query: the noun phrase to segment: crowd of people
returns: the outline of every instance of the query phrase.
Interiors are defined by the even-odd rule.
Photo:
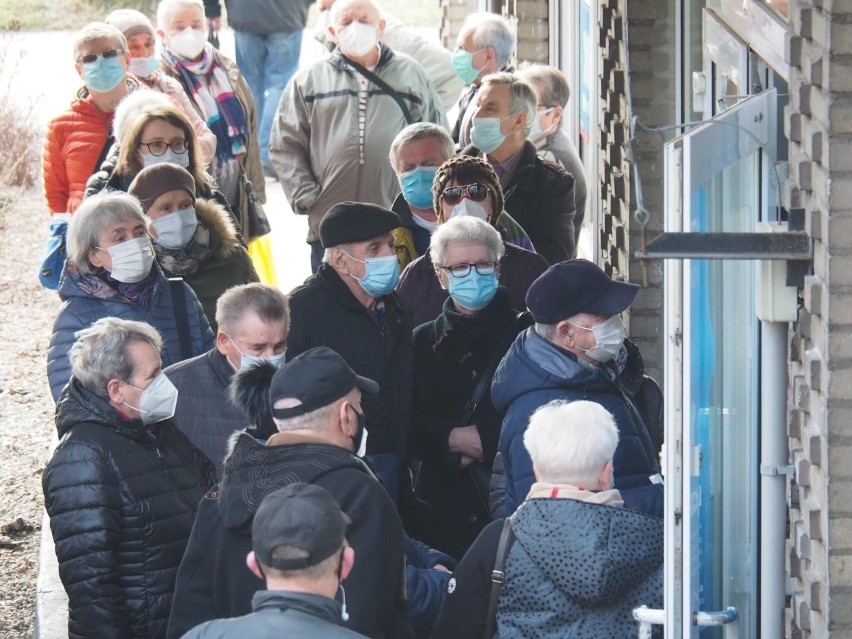
[[[557,68],[512,63],[517,38],[507,18],[487,13],[467,16],[452,52],[418,37],[370,0],[318,0],[326,57],[299,70],[298,56],[310,1],[224,0],[236,38],[236,63],[210,42],[223,22],[219,0],[161,0],[154,24],[141,12],[120,8],[78,32],[73,59],[84,85],[69,108],[50,123],[44,146],[44,184],[56,234],[41,279],[62,298],[46,363],[60,441],[42,477],[61,579],[69,597],[69,636],[153,639],[304,636],[378,639],[480,637],[632,637],[632,607],[662,605],[661,395],[621,321],[639,287],[613,279],[592,262],[575,257],[587,199],[582,161],[560,122],[571,91]],[[307,216],[312,276],[288,294],[276,288],[270,264],[277,256],[264,206],[266,188],[282,188],[295,214]]]

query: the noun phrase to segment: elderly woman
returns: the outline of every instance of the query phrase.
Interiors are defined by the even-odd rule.
[[[56,427],[61,440],[41,479],[59,564],[59,574],[68,595],[68,636],[72,638],[111,637],[150,639],[165,637],[178,568],[194,522],[196,506],[214,480],[212,463],[198,451],[172,422],[178,392],[161,370],[162,338],[147,323],[108,317],[77,333],[77,340],[69,355],[73,375],[56,412]]]
[[[510,307],[517,309],[525,309],[525,295],[532,282],[547,269],[547,261],[542,257],[520,246],[530,242],[520,226],[503,212],[503,194],[496,173],[484,159],[468,156],[457,156],[443,163],[435,175],[432,190],[434,210],[439,224],[456,217],[474,217],[484,220],[499,230],[503,238],[505,252],[501,260],[500,282],[508,291]],[[439,283],[431,256],[428,252],[409,264],[402,273],[397,289],[402,305],[410,314],[414,326],[433,320],[441,313],[443,303],[447,298],[447,292]]]
[[[155,254],[148,231],[148,222],[137,199],[125,193],[112,193],[88,198],[80,207],[69,223],[67,242],[68,256],[60,283],[59,294],[64,303],[55,321],[48,353],[48,379],[54,399],[58,400],[61,392],[71,376],[68,354],[78,331],[89,326],[99,319],[110,316],[149,322],[164,336],[163,364],[168,365],[205,352],[213,346],[213,334],[199,302],[191,288],[182,281],[169,281],[155,261]]]
[[[160,71],[160,63],[155,51],[155,31],[149,19],[141,12],[131,9],[118,9],[108,15],[105,22],[119,29],[127,40],[128,52],[128,70],[147,87],[169,97],[170,101],[184,113],[190,121],[198,139],[205,166],[209,164],[215,155],[216,147],[216,137],[195,109],[179,82]]]
[[[430,251],[439,285],[449,292],[440,317],[414,329],[414,379],[411,446],[412,454],[422,462],[416,484],[416,494],[434,508],[434,525],[432,531],[424,531],[424,542],[459,559],[490,519],[487,505],[490,470],[497,450],[501,420],[491,401],[490,392],[491,379],[500,360],[518,333],[532,323],[527,313],[519,315],[511,308],[506,289],[498,284],[500,262],[505,250],[501,235],[486,221],[471,217],[459,217],[442,224],[431,238]]]
[[[268,233],[268,224],[260,206],[250,201],[249,191],[254,190],[260,202],[265,201],[265,180],[260,156],[255,105],[249,88],[236,65],[207,42],[206,20],[202,0],[161,0],[157,11],[158,32],[164,45],[162,67],[165,72],[180,82],[196,109],[217,137],[216,154],[210,169],[216,182],[237,215],[244,233],[249,240]]]
[[[620,493],[613,489],[613,457],[618,441],[618,429],[612,416],[598,403],[586,401],[567,402],[556,400],[534,412],[524,436],[524,444],[532,458],[536,479],[526,500],[509,520],[497,520],[485,528],[454,572],[454,578],[433,633],[433,639],[449,639],[491,636],[537,637],[543,639],[570,637],[635,637],[637,628],[631,609],[642,604],[661,609],[663,596],[663,519],[623,508]],[[489,599],[495,590],[498,597],[495,615],[489,619]],[[503,574],[502,587],[492,585],[492,570]],[[497,550],[505,539],[504,552]]]
[[[574,188],[576,212],[574,220],[575,235],[578,239],[585,213],[587,190],[585,171],[582,161],[573,142],[562,127],[564,110],[567,106],[570,95],[570,89],[567,79],[562,71],[555,67],[541,64],[524,64],[516,74],[531,85],[537,97],[537,115],[528,139],[537,146],[537,153],[540,158],[553,162],[561,166],[574,177]]]

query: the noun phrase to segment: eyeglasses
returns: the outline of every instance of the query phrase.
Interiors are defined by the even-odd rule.
[[[93,63],[100,57],[107,59],[112,59],[124,53],[123,51],[115,49],[109,49],[97,54],[88,54],[80,57],[79,61],[85,64]]]
[[[141,143],[139,145],[147,148],[151,155],[156,156],[161,156],[165,153],[167,149],[171,149],[175,154],[182,154],[186,152],[188,148],[185,139],[176,139],[169,143],[162,141],[156,141],[148,143]]]
[[[488,188],[484,184],[478,183],[468,184],[468,185],[448,187],[443,190],[442,195],[443,200],[449,205],[454,206],[459,203],[462,199],[466,197],[476,202],[482,202],[489,196]]]
[[[482,261],[474,264],[466,263],[462,263],[446,266],[441,266],[440,268],[454,277],[459,278],[465,277],[470,273],[471,268],[475,268],[478,274],[485,276],[495,274],[497,263],[492,261]]]

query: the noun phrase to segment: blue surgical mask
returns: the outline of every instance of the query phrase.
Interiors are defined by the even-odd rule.
[[[83,79],[86,85],[89,90],[98,93],[106,93],[116,88],[125,78],[125,70],[122,65],[121,56],[116,56],[112,58],[106,58],[100,56],[93,62],[87,63],[83,63]]]
[[[470,134],[472,144],[486,154],[490,153],[499,148],[506,138],[508,134],[503,134],[500,129],[502,120],[512,116],[511,114],[505,118],[491,117],[480,117],[474,118]]]
[[[168,148],[163,155],[157,156],[147,153],[142,152],[143,164],[144,168],[162,163],[171,163],[182,167],[188,169],[190,164],[189,157],[189,151],[187,150],[182,153],[178,154]]]
[[[475,268],[471,268],[469,274],[459,278],[448,274],[450,296],[461,306],[472,311],[477,311],[485,307],[492,301],[498,288],[498,280],[496,272],[489,275],[481,275]]]
[[[480,70],[473,67],[473,55],[475,54],[460,48],[456,48],[452,54],[452,64],[456,73],[466,84],[470,84],[478,78]]]
[[[153,220],[152,225],[157,232],[157,237],[153,242],[167,249],[179,249],[185,247],[193,237],[198,225],[198,221],[195,209],[191,207],[173,212]]]
[[[418,209],[429,210],[433,208],[432,184],[438,167],[425,166],[421,166],[400,175],[400,183],[402,187],[403,195],[404,199],[412,206]]]
[[[243,370],[251,366],[267,363],[277,368],[283,360],[286,354],[286,350],[280,354],[269,356],[258,356],[247,354],[242,352],[229,334],[228,338],[240,354],[240,370]]]
[[[346,253],[351,259],[365,264],[365,276],[361,278],[352,277],[357,280],[364,291],[373,298],[380,298],[392,292],[398,283],[400,272],[398,258],[394,255],[359,260]]]
[[[130,72],[140,78],[146,78],[153,75],[159,68],[160,62],[156,56],[150,56],[152,57],[140,58],[134,58],[129,61],[128,67]]]

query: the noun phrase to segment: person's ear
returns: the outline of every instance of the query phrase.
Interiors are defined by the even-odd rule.
[[[610,458],[602,467],[599,476],[599,484],[602,490],[609,490],[613,488],[613,462]]]
[[[156,31],[157,35],[159,36],[161,40],[164,40],[166,35],[164,30],[160,28],[157,28]]]
[[[99,255],[99,249],[94,248],[90,248],[87,253],[87,257],[90,264],[96,268],[100,268],[104,266],[104,262]]]
[[[518,119],[515,122],[513,129],[514,130],[522,131],[527,121],[527,113],[525,110],[521,110],[518,115]]]
[[[562,106],[553,107],[553,121],[558,125],[561,121],[562,115],[563,117],[564,110]]]
[[[83,79],[83,72],[84,66],[80,63],[75,63],[75,68],[80,78]]]
[[[123,382],[117,379],[112,379],[108,381],[106,388],[109,400],[116,405],[122,405],[125,400],[123,393]]]
[[[494,47],[488,44],[485,51],[486,59],[486,66],[492,64],[496,58],[496,51]]]
[[[575,342],[574,335],[574,331],[575,329],[567,320],[563,320],[556,324],[556,335],[561,344],[568,347],[573,347]]]
[[[217,332],[215,345],[218,352],[227,358],[230,345],[230,339],[228,335],[220,328]]]
[[[355,558],[355,550],[351,547],[347,546],[343,551],[342,556],[340,574],[340,578],[341,582],[345,580],[350,573],[354,566]]]
[[[339,272],[344,274],[349,272],[348,267],[346,263],[344,251],[334,246],[331,250],[329,263],[332,268]]]
[[[380,41],[383,37],[386,26],[386,22],[384,18],[382,18],[378,23],[377,37]]]
[[[435,266],[434,270],[442,290],[448,290],[448,276],[446,272],[442,269],[436,266]]]
[[[259,565],[256,558],[254,551],[250,551],[246,557],[246,564],[250,571],[257,577],[262,580],[266,579],[265,578]]]
[[[357,421],[357,415],[354,415],[355,411],[350,402],[344,400],[340,405],[338,411],[339,425],[339,429],[344,438],[350,439],[357,431],[357,422],[354,429],[350,427],[350,420],[354,419]]]

